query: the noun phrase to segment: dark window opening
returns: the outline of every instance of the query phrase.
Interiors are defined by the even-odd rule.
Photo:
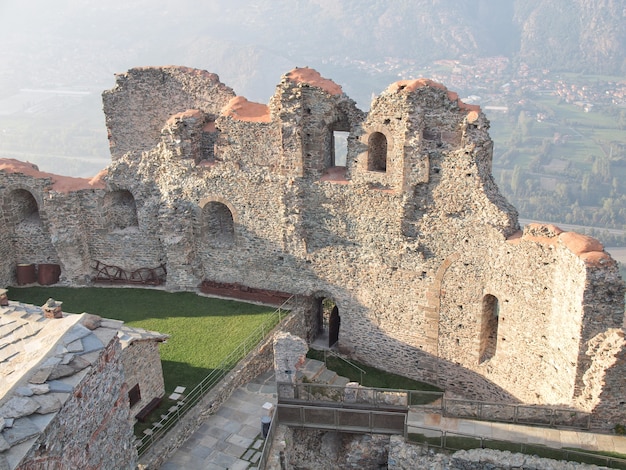
[[[482,305],[480,344],[479,362],[483,363],[489,360],[495,356],[497,349],[498,328],[499,320],[499,302],[496,296],[488,294],[483,298]]]
[[[374,132],[369,136],[368,143],[368,170],[371,171],[386,172],[387,166],[387,149],[388,145],[386,136],[379,132]]]
[[[203,161],[214,162],[215,160],[215,147],[217,143],[219,132],[216,127],[214,121],[209,121],[203,128],[201,134],[201,148],[200,161],[205,160]]]
[[[129,390],[128,395],[131,409],[136,403],[138,403],[141,399],[141,394],[139,384],[137,384]]]

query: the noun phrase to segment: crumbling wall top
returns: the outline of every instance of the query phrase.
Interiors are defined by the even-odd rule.
[[[331,80],[321,77],[320,73],[311,68],[306,67],[304,68],[296,68],[284,75],[284,78],[289,81],[296,83],[301,83],[320,88],[332,95],[342,95],[343,93],[342,87]]]
[[[523,232],[519,231],[510,236],[507,241],[513,244],[519,244],[522,240],[531,241],[545,245],[557,246],[561,243],[571,252],[582,259],[589,266],[598,266],[612,264],[616,263],[606,251],[605,253],[603,244],[598,240],[592,237],[574,232],[567,232],[552,224],[531,223],[524,227]]]
[[[231,117],[237,120],[251,122],[271,122],[271,116],[269,107],[266,104],[251,102],[243,97],[239,96],[231,99],[228,103],[222,110],[221,115]]]
[[[438,89],[445,91],[449,100],[456,103],[461,110],[468,112],[468,121],[472,122],[476,120],[481,110],[479,105],[466,104],[459,98],[457,93],[449,90],[442,84],[429,79],[421,78],[422,79],[406,80],[401,80],[393,83],[384,91],[387,93],[410,92],[414,92],[422,88],[428,87]]]
[[[40,171],[38,167],[34,164],[13,159],[0,159],[0,170],[9,173],[17,173],[36,178],[48,178],[52,181],[51,189],[59,193],[66,193],[88,189],[103,189],[105,186],[104,177],[107,173],[106,169],[101,171],[94,178],[81,178],[62,176]]]

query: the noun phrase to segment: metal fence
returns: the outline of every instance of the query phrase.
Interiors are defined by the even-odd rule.
[[[409,404],[429,412],[439,413],[443,416],[464,419],[501,422],[523,425],[531,425],[589,430],[591,426],[591,414],[583,411],[554,407],[504,403],[496,403],[444,397],[442,393],[434,392],[409,391]]]
[[[480,448],[519,453],[557,460],[564,460],[626,470],[626,459],[596,454],[588,453],[582,451],[562,448],[554,448],[538,444],[525,443],[506,441],[431,428],[412,425],[408,424],[407,429],[407,440],[411,442],[438,449],[445,449],[454,451],[475,449]]]
[[[408,403],[408,391],[368,387],[357,387],[341,386],[319,383],[293,383],[277,382],[278,399],[279,403],[316,404],[329,403],[346,406],[358,406],[379,409],[406,411]]]
[[[277,414],[276,408],[273,412],[269,428],[268,433],[265,439],[259,460],[257,463],[257,468],[260,470],[265,470],[267,466],[270,453],[274,439],[276,431],[279,425],[276,418]]]
[[[163,436],[214,387],[244,358],[274,329],[291,310],[291,303],[293,296],[274,311],[270,318],[261,325],[239,345],[208,375],[181,400],[171,407],[168,412],[160,421],[153,423],[150,433],[136,442],[137,450],[140,457],[149,449],[151,445]]]
[[[289,426],[307,428],[332,430],[345,432],[391,434],[398,434],[403,435],[406,428],[407,413],[376,410],[353,409],[340,407],[312,406],[297,404],[285,404],[279,403],[276,415],[279,423]]]

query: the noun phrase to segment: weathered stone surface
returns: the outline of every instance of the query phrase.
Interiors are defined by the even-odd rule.
[[[441,470],[484,470],[488,469],[499,470],[535,469],[540,470],[595,470],[606,469],[606,467],[541,458],[535,456],[488,449],[475,449],[467,451],[459,451],[452,454],[436,452],[432,449],[423,446],[407,443],[399,436],[392,436],[389,445],[388,470],[409,470],[418,469]]]
[[[39,434],[40,430],[38,427],[33,424],[29,418],[21,418],[15,420],[12,427],[4,429],[2,433],[2,436],[11,447],[27,440]]]
[[[46,394],[48,395],[35,396],[34,399],[39,406],[40,407],[35,411],[39,414],[46,414],[58,411],[61,406],[61,402],[57,397],[52,394]]]
[[[36,411],[39,407],[39,404],[34,400],[30,398],[16,396],[9,399],[0,409],[0,416],[4,418],[18,418],[29,415]]]
[[[3,452],[11,447],[4,437],[1,434],[0,436],[0,452]],[[0,425],[0,430],[1,432],[2,428]]]

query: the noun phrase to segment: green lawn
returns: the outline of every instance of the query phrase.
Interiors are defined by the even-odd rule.
[[[176,386],[180,385],[191,388],[197,384],[215,368],[260,325],[270,320],[275,308],[199,296],[188,292],[170,293],[153,289],[122,288],[10,287],[8,299],[42,306],[49,297],[63,302],[63,311],[71,313],[89,312],[107,318],[123,320],[127,325],[165,333],[172,337],[160,347],[166,390],[166,394],[171,393]]]
[[[359,370],[337,357],[329,354],[326,359],[326,367],[339,375],[360,383],[364,386],[368,387],[423,391],[432,392],[441,392],[442,390],[436,386],[410,379],[406,377],[380,370],[352,360],[349,361],[364,371],[361,383],[361,374]],[[324,362],[324,352],[319,350],[311,349],[307,352],[307,357]]]

